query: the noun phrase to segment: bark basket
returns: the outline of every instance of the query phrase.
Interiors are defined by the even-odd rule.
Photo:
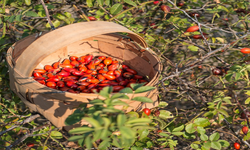
[[[49,88],[39,83],[31,78],[32,71],[36,68],[42,68],[46,65],[68,57],[72,55],[76,56],[80,56],[88,54],[92,54],[95,56],[103,55],[111,57],[121,61],[138,71],[139,74],[148,76],[150,81],[147,85],[154,86],[159,81],[160,71],[162,70],[162,66],[156,54],[150,50],[146,50],[147,45],[143,38],[122,26],[111,22],[97,21],[89,22],[78,23],[62,27],[47,33],[40,33],[29,36],[17,42],[8,49],[7,56],[7,61],[9,69],[10,83],[11,88],[32,111],[38,112],[48,119],[57,127],[65,127],[64,121],[75,109],[80,103],[87,103],[91,100],[100,96],[98,94],[88,93],[84,93],[76,94],[57,90]],[[150,108],[154,107],[158,105],[158,90],[137,94],[134,96],[145,96],[151,98],[155,103],[143,103],[135,101],[129,101],[130,106],[127,111],[136,110],[140,110],[145,107]]]

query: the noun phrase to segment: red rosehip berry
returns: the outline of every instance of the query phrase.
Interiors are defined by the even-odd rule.
[[[144,108],[143,111],[148,117],[151,113],[151,110],[148,108]]]
[[[236,142],[234,144],[234,148],[237,150],[241,149],[240,148],[240,144]]]
[[[249,133],[248,132],[248,127],[247,126],[243,126],[242,128],[242,132],[245,134]]]

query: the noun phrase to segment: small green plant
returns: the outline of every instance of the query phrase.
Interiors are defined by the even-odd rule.
[[[114,146],[120,148],[125,148],[129,149],[134,143],[136,139],[140,134],[140,129],[154,129],[150,125],[151,119],[141,116],[136,112],[126,113],[126,108],[130,106],[125,102],[123,100],[131,101],[132,100],[149,103],[153,101],[146,97],[140,97],[135,94],[150,91],[156,88],[148,86],[143,86],[143,84],[132,84],[131,86],[134,91],[131,90],[131,88],[125,88],[118,93],[112,93],[112,87],[106,87],[101,90],[99,94],[105,99],[98,99],[90,100],[89,104],[94,105],[88,108],[87,109],[87,104],[83,104],[71,115],[66,119],[65,123],[68,125],[72,125],[82,120],[82,119],[89,123],[89,125],[83,125],[85,126],[75,128],[69,131],[69,133],[74,135],[69,138],[69,141],[78,141],[79,145],[83,147],[85,146],[89,149],[94,145],[96,141],[102,141],[98,146],[99,149],[106,149],[107,147]],[[123,110],[116,109],[116,106],[123,106]],[[131,99],[125,94],[132,94],[132,99]]]

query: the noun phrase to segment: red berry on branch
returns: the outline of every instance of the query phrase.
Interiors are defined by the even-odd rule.
[[[241,53],[246,54],[250,53],[250,48],[242,48],[241,51]]]
[[[187,32],[194,32],[199,30],[199,26],[193,26],[189,27],[186,31]]]
[[[177,2],[177,6],[181,7],[185,4],[183,2],[179,2],[178,4]]]
[[[161,5],[161,10],[165,12],[163,13],[167,13],[170,12],[171,8],[169,6],[165,5]]]
[[[237,150],[241,149],[240,148],[240,144],[236,142],[234,144],[234,148]]]
[[[242,128],[242,132],[245,134],[249,133],[248,132],[248,127],[247,126],[243,126]]]
[[[29,147],[33,147],[34,145],[34,143],[27,143],[26,145]]]
[[[143,111],[148,117],[151,113],[151,110],[148,108],[144,108]]]
[[[158,1],[154,1],[153,4],[156,5],[160,2]]]

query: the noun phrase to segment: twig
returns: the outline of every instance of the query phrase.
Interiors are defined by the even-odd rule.
[[[89,22],[90,21],[83,11],[81,11],[76,7],[78,6],[74,5],[73,6],[80,15],[80,17],[85,19]]]
[[[199,23],[196,15],[194,15],[194,16],[198,23],[199,31],[207,46],[208,46],[210,53],[212,51],[210,46],[203,34],[202,30],[201,29],[201,24]]]
[[[162,79],[164,81],[175,77],[180,75],[180,74],[188,71],[192,69],[197,66],[198,66],[197,62],[198,63],[210,57],[214,54],[222,50],[223,49],[227,49],[233,46],[240,40],[244,38],[249,35],[250,35],[250,32],[248,32],[248,33],[242,36],[238,39],[222,47],[208,53],[199,59],[191,63],[193,64],[194,64],[194,65],[181,71],[179,71],[169,76]]]
[[[55,30],[55,28],[52,22],[51,21],[49,13],[47,7],[44,2],[43,0],[40,0],[42,4],[46,14],[47,19],[50,25],[52,30]]]
[[[13,126],[4,131],[0,132],[0,136],[3,135],[3,134],[8,132],[9,131],[10,131],[19,126],[30,122],[39,117],[41,116],[38,114],[31,116],[23,121],[21,122],[19,123],[21,124],[15,125]]]
[[[187,12],[177,7],[172,1],[168,0],[167,1],[172,4],[175,8],[176,9],[180,10],[181,11],[189,18],[193,21],[198,24],[199,22],[194,19],[188,14],[186,13]],[[208,25],[200,24],[203,26],[210,29],[218,30],[228,33],[232,33],[232,32],[217,28],[213,28],[206,26]]]
[[[0,105],[1,105],[6,108],[9,112],[15,116],[15,113],[14,113],[8,108],[3,104],[1,102]],[[1,134],[0,133],[0,135],[1,135]]]

